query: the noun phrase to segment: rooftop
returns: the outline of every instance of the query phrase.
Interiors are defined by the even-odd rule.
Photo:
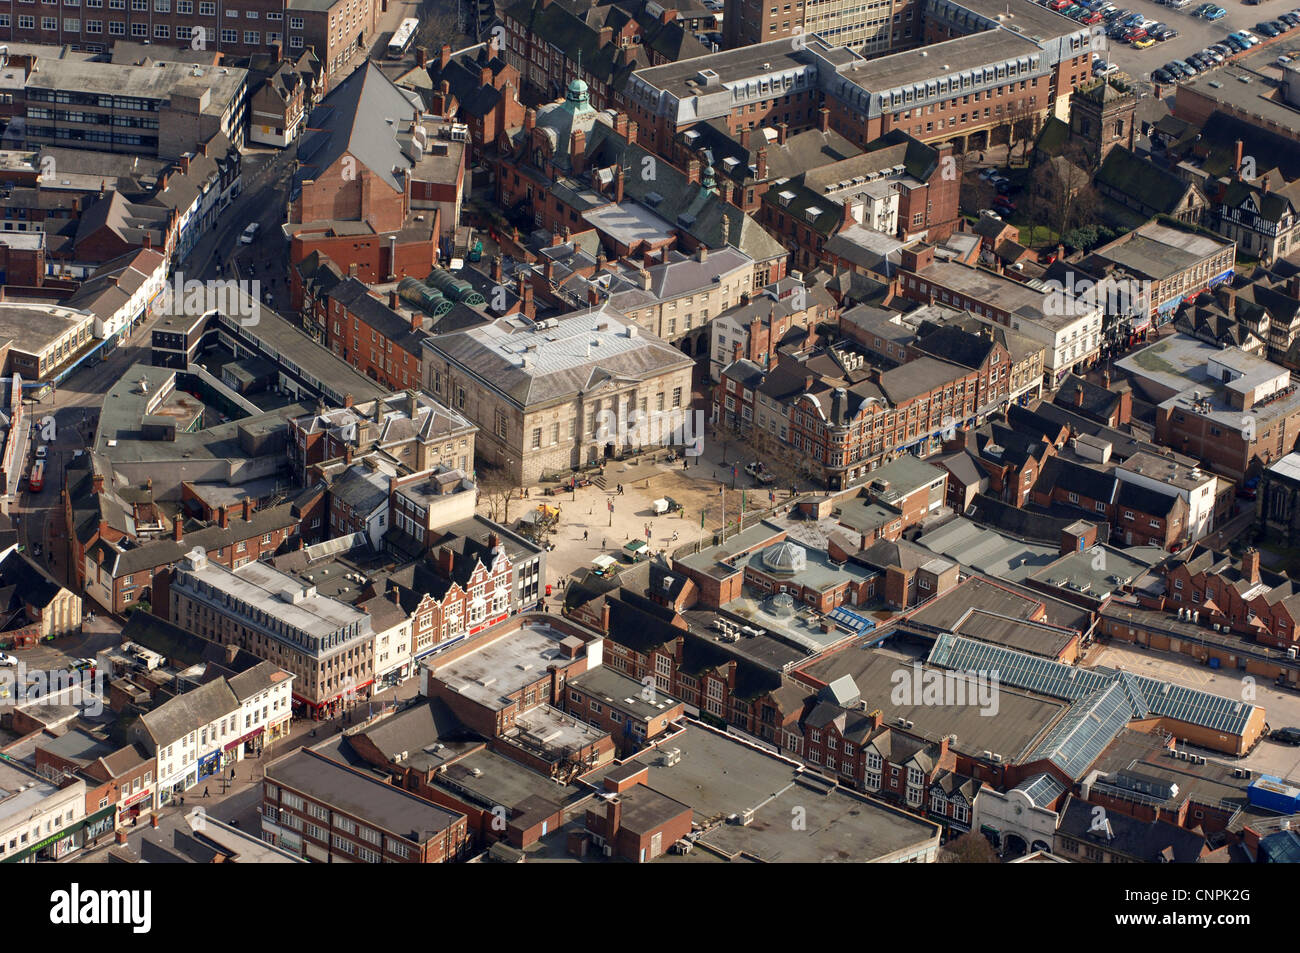
[[[513,703],[508,696],[546,676],[547,666],[566,657],[559,643],[567,636],[545,624],[529,623],[472,652],[434,669],[432,676],[459,694],[493,710],[498,710]]]
[[[441,834],[463,816],[380,780],[349,768],[308,749],[301,749],[266,766],[266,779],[283,786],[399,837],[422,844]]]

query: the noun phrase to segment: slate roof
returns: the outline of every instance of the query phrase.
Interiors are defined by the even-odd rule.
[[[192,731],[225,717],[239,708],[239,700],[224,679],[216,679],[166,701],[157,708],[140,716],[140,722],[158,747],[165,747]]]
[[[1204,835],[1179,826],[1161,821],[1148,822],[1139,820],[1119,811],[1107,811],[1102,829],[1096,829],[1094,806],[1070,794],[1060,813],[1058,834],[1067,835],[1085,844],[1095,844],[1105,850],[1134,857],[1141,863],[1197,863],[1207,847]]]
[[[394,169],[409,170],[415,165],[402,151],[397,139],[422,108],[417,94],[397,87],[374,62],[368,60],[332,90],[309,115],[298,148],[299,168],[295,175],[295,190],[300,190],[304,181],[315,179],[347,153],[395,191],[402,191],[402,184],[394,173]]]
[[[1136,200],[1139,206],[1163,214],[1173,214],[1181,208],[1189,190],[1196,188],[1172,173],[1139,156],[1122,146],[1116,146],[1107,155],[1095,177],[1096,184]]]

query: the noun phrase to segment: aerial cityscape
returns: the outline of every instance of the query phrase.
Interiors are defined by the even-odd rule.
[[[1300,496],[1300,11],[1269,0],[813,0],[0,0],[0,864],[651,863],[1254,864],[1300,859]],[[66,870],[50,923],[150,923],[96,894]],[[1163,916],[1171,898],[1152,877],[1115,898]]]

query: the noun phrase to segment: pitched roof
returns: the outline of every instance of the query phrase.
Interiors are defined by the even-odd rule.
[[[225,679],[216,679],[166,701],[157,708],[140,716],[140,720],[157,746],[164,747],[192,731],[223,718],[239,708],[239,701]]]
[[[1122,146],[1116,146],[1107,155],[1095,177],[1097,184],[1134,199],[1143,207],[1165,214],[1175,214],[1193,186],[1172,173],[1139,156]]]

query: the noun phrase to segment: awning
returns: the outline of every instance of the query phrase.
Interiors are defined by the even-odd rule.
[[[265,727],[258,727],[258,728],[235,740],[226,745],[223,750],[228,751],[262,733]]]

